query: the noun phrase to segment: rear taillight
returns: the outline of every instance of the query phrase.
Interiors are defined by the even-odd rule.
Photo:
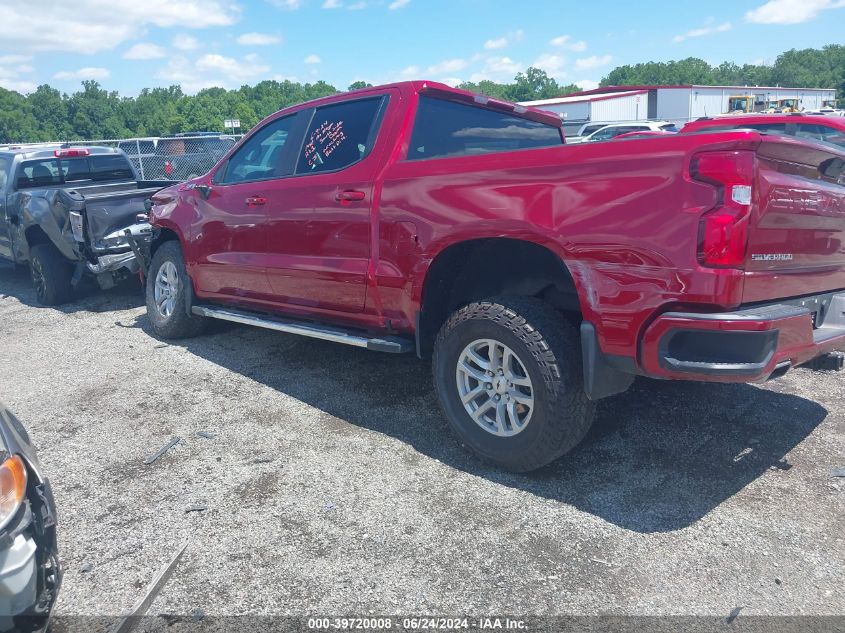
[[[727,151],[723,152],[707,152],[696,155],[691,164],[691,175],[693,179],[716,186],[719,191],[719,204],[702,216],[699,229],[698,259],[703,265],[718,267],[735,267],[744,264],[748,239],[748,229],[752,202],[755,155],[753,151]]]

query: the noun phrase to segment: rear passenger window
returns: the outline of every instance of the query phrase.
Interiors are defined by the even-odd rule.
[[[0,157],[0,191],[4,190],[6,186],[8,176],[8,172],[10,165],[11,161],[4,157]]]
[[[326,106],[317,109],[308,128],[296,170],[297,175],[337,171],[348,167],[360,161],[369,154],[376,139],[382,113],[387,100],[387,96],[344,102]]]
[[[36,187],[42,187],[76,182],[134,180],[135,176],[129,161],[124,155],[116,154],[105,154],[86,157],[36,160],[23,162],[19,170],[17,180],[17,188],[22,189]]]
[[[531,120],[477,106],[424,96],[421,95],[407,160],[414,160],[486,154],[563,145],[560,128]]]
[[[769,124],[760,124],[742,125],[741,128],[748,128],[756,130],[763,132],[781,134],[786,134],[786,124],[782,123],[771,123]]]
[[[839,130],[821,125],[809,124],[799,124],[797,127],[796,136],[833,144],[841,147],[845,146],[845,130]]]
[[[29,161],[21,164],[18,172],[17,185],[19,189],[48,186],[62,183],[62,173],[59,167],[59,161],[55,159],[47,159],[38,161]]]

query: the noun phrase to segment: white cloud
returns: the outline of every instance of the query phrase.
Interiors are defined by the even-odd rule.
[[[271,67],[261,62],[257,55],[247,55],[239,60],[231,57],[227,57],[219,54],[206,54],[198,59],[195,64],[196,69],[202,72],[215,73],[221,75],[234,82],[242,82],[269,73]]]
[[[168,64],[157,73],[156,77],[171,82],[179,84],[184,92],[191,94],[195,93],[201,89],[218,86],[226,86],[226,81],[221,77],[205,77],[197,70],[196,66],[183,56],[176,56],[168,60]]]
[[[426,75],[439,75],[445,73],[454,73],[467,67],[468,63],[465,59],[449,59],[430,66],[426,70]]]
[[[605,55],[601,56],[592,56],[585,58],[576,59],[575,66],[577,70],[586,70],[598,68],[609,64],[613,59],[611,55]]]
[[[199,42],[195,37],[185,34],[177,34],[172,40],[172,45],[179,50],[189,51],[199,48]]]
[[[726,32],[732,29],[731,23],[727,22],[717,25],[709,25],[704,27],[691,30],[685,33],[674,36],[673,41],[678,43],[690,38],[695,38],[710,35],[721,32]]]
[[[512,81],[515,75],[525,69],[524,65],[506,56],[493,56],[485,59],[482,69],[470,76],[470,81],[477,82],[484,80],[503,81]]]
[[[273,5],[283,9],[294,10],[301,8],[301,0],[269,0]]]
[[[139,43],[134,45],[124,53],[123,58],[133,60],[149,60],[162,58],[166,56],[165,50],[161,47],[150,43]]]
[[[322,61],[319,56],[315,54],[309,55],[303,60],[305,64],[311,65],[320,64]]]
[[[551,39],[550,44],[555,47],[562,48],[576,52],[584,52],[587,48],[587,44],[584,40],[573,41],[571,35],[562,35]]]
[[[764,4],[746,13],[746,20],[753,23],[766,24],[796,24],[810,21],[816,18],[821,11],[845,7],[845,0],[771,0]]]
[[[324,9],[334,9],[343,7],[341,0],[324,0],[322,7]]]
[[[521,41],[524,36],[524,32],[521,28],[517,30],[509,33],[505,36],[488,40],[484,43],[484,49],[489,50],[498,50],[507,47],[510,43]]]
[[[34,69],[30,64],[32,58],[26,55],[12,54],[0,55],[0,87],[15,91],[24,94],[35,91],[36,87],[35,82],[26,77],[20,76],[32,73]]]
[[[593,90],[599,87],[599,82],[595,80],[589,79],[584,79],[573,82],[584,91]]]
[[[12,65],[28,63],[32,61],[32,56],[28,55],[12,54],[6,54],[4,55],[0,55],[0,72],[4,71],[3,70],[2,66],[10,66]]]
[[[244,46],[261,46],[272,45],[281,43],[282,38],[276,35],[259,33],[255,32],[248,33],[244,33],[237,38],[237,43]]]
[[[35,82],[23,79],[19,79],[7,78],[0,76],[0,87],[23,94],[27,94],[35,91],[37,87]]]
[[[556,79],[565,77],[567,73],[565,72],[566,58],[562,56],[553,54],[545,53],[536,59],[532,65],[544,71],[550,76]]]
[[[387,7],[391,10],[395,10],[400,9],[406,6],[410,3],[410,0],[395,0]]]
[[[163,80],[179,84],[185,93],[192,94],[205,88],[216,87],[235,87],[253,81],[267,77],[272,69],[255,54],[250,54],[238,59],[217,54],[206,54],[193,61],[181,54],[171,58],[166,66],[159,70],[156,77]]]
[[[111,73],[108,69],[100,67],[86,67],[73,71],[63,71],[57,72],[54,76],[55,79],[62,80],[85,80],[94,79],[96,80],[105,79],[109,77]]]
[[[3,0],[0,10],[0,40],[5,48],[30,52],[60,51],[90,54],[112,49],[125,41],[136,38],[147,26],[201,28],[230,25],[239,20],[241,9],[233,0],[145,0],[141,2],[113,2],[106,0],[40,0],[36,11],[31,0]]]
[[[405,68],[399,72],[400,77],[404,79],[412,79],[420,77],[420,67],[412,65]]]

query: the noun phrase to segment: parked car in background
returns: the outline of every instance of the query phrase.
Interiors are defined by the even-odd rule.
[[[768,133],[779,134],[829,143],[845,148],[845,118],[820,115],[791,114],[773,115],[757,115],[722,117],[696,120],[687,124],[683,127],[683,133],[688,133],[706,131],[721,131],[739,129],[750,129]]]
[[[679,130],[675,124],[667,121],[633,121],[635,122],[614,123],[603,127],[583,138],[582,142],[587,143],[610,140],[620,135],[636,132],[645,132],[649,131],[666,132],[678,132]]]
[[[157,160],[156,147],[157,139],[128,139],[118,143],[117,147],[125,153],[134,167],[137,173],[143,179],[151,178],[153,174],[159,173],[158,177],[163,177],[163,162]],[[159,163],[159,169],[156,170],[155,164]],[[149,175],[145,172],[150,171]]]
[[[154,193],[170,183],[166,181],[139,181],[128,158],[121,150],[103,147],[24,147],[0,150],[0,259],[16,264],[28,264],[38,300],[42,305],[56,305],[70,300],[73,289],[85,275],[93,277],[104,290],[140,269],[126,231],[140,241],[150,238],[150,225],[144,221],[138,222],[137,215],[145,211],[145,202]]]
[[[146,284],[147,314],[153,333],[166,339],[198,335],[210,319],[229,320],[390,353],[413,352],[432,359],[435,390],[446,419],[464,444],[500,466],[517,471],[537,469],[573,449],[585,436],[594,418],[594,401],[625,391],[637,375],[668,379],[738,382],[763,381],[845,345],[845,224],[833,217],[845,209],[845,150],[753,131],[669,135],[623,142],[565,145],[559,116],[420,80],[335,95],[282,110],[263,121],[207,175],[156,193],[149,216],[155,232]],[[656,132],[672,125],[653,122]]]
[[[627,132],[614,137],[614,140],[624,140],[644,138],[660,137],[677,133],[677,132],[661,130],[644,130],[646,131]]]
[[[205,133],[193,133],[176,135],[170,138],[159,139],[156,148],[156,155],[162,159],[161,166],[163,177],[167,179],[181,181],[193,178],[206,173],[218,162],[235,143],[234,137]]]
[[[565,122],[564,123],[564,129],[566,133],[566,144],[576,144],[582,142],[585,137],[602,128],[611,124],[618,123],[618,121],[592,121],[580,125],[571,136],[566,128],[573,125]]]
[[[57,517],[52,491],[27,432],[14,415],[0,402],[0,633],[43,632],[47,630],[51,613],[61,584],[61,576],[56,535]]]

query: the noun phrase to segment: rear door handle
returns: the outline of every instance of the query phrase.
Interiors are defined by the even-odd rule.
[[[251,196],[247,197],[245,201],[248,206],[258,206],[263,205],[267,202],[266,198],[258,196]]]
[[[363,201],[366,196],[365,192],[354,190],[348,190],[346,191],[338,192],[335,199],[339,202],[350,202]]]

